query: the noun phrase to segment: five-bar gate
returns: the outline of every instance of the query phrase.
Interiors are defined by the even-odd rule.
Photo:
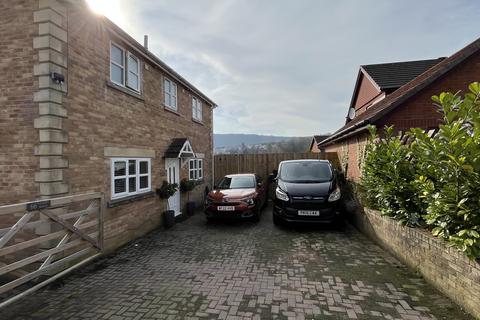
[[[102,193],[90,193],[4,206],[0,206],[0,308],[44,286],[70,271],[84,264],[98,256],[103,249],[103,230],[104,198]]]

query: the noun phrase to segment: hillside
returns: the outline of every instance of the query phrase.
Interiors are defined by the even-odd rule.
[[[283,141],[293,137],[277,136],[262,135],[250,134],[214,134],[214,149],[229,147],[239,146],[243,144],[248,145],[262,144],[267,143]]]
[[[217,154],[247,154],[270,153],[300,152],[306,152],[309,148],[311,141],[312,137],[282,137],[283,139],[279,141],[273,142],[264,143],[250,144],[243,143],[239,145],[220,147],[215,148],[214,152]]]

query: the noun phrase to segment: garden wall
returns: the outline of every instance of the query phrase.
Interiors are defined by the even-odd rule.
[[[383,247],[391,252],[410,267],[420,272],[424,278],[451,299],[471,313],[476,317],[480,318],[480,263],[470,260],[461,252],[454,248],[448,247],[446,242],[432,236],[430,232],[425,230],[406,227],[391,219],[382,215],[378,211],[365,208],[364,210],[357,209],[352,216],[353,222],[359,230],[370,237]]]

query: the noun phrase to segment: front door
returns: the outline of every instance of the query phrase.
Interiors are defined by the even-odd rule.
[[[165,160],[167,179],[168,183],[176,183],[179,187],[180,181],[179,183],[180,177],[180,167],[178,158],[166,158]],[[175,210],[175,216],[181,214],[180,207],[180,193],[178,189],[176,193],[168,199],[169,210]]]

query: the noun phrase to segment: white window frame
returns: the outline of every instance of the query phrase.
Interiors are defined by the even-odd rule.
[[[201,100],[195,97],[192,97],[192,117],[194,120],[201,121],[203,120],[203,109],[202,111],[203,106]]]
[[[117,199],[138,194],[140,194],[151,191],[151,158],[111,158],[111,199]],[[121,176],[114,176],[115,170],[114,162],[125,162],[126,166],[126,170],[125,175]],[[115,181],[120,179],[125,179],[125,192],[119,193],[115,193]],[[140,189],[140,177],[144,177],[148,175],[148,187]],[[148,162],[148,173],[140,173],[140,162]],[[134,192],[129,192],[129,178],[135,177],[135,184],[136,184]],[[135,161],[135,173],[130,175],[129,171],[129,161]]]
[[[176,111],[178,110],[178,106],[177,85],[171,80],[165,77],[164,76],[164,81],[163,85],[164,89],[164,105],[168,108],[173,110]],[[167,87],[166,85],[167,81],[169,84],[169,91],[167,91]],[[173,105],[171,102],[173,97],[175,99],[175,103]],[[168,102],[167,101],[167,96],[169,97]],[[174,92],[173,93],[172,88],[174,88]]]
[[[126,62],[127,66],[126,71],[127,75],[125,81],[126,79],[126,86],[136,91],[140,91],[140,81],[141,83],[140,74],[140,60],[134,55],[130,52],[127,52],[127,57]],[[134,74],[137,78],[138,79],[137,83],[137,87],[130,86],[129,82],[129,78],[130,72]],[[137,64],[137,66],[136,70],[130,70],[130,66],[128,62],[129,58],[130,59],[136,60]]]
[[[110,46],[110,81],[111,81],[116,84],[123,86],[125,85],[125,79],[126,81],[125,72],[126,63],[125,56],[125,49],[117,44],[111,41]],[[121,83],[118,82],[113,79],[112,74],[112,63],[117,66],[121,68],[122,70],[123,77],[122,78],[123,82]],[[123,65],[118,64],[118,63],[112,60],[112,48],[113,46],[122,51],[122,55]]]
[[[112,41],[110,43],[110,81],[115,84],[132,90],[138,93],[140,92],[141,84],[141,60],[137,56],[132,53],[128,51],[122,46]],[[121,68],[122,68],[123,78],[123,83],[120,83],[112,79],[112,63]],[[114,46],[122,51],[123,65],[118,64],[112,60],[112,46]],[[138,77],[138,81],[137,88],[132,87],[128,85],[129,70]],[[131,57],[137,61],[137,68],[136,73],[129,69],[128,60]]]
[[[189,180],[197,181],[203,179],[203,167],[204,169],[203,163],[203,159],[191,159],[190,158],[188,167],[189,173],[188,178],[189,176]],[[192,168],[192,164],[193,162],[193,166]]]

